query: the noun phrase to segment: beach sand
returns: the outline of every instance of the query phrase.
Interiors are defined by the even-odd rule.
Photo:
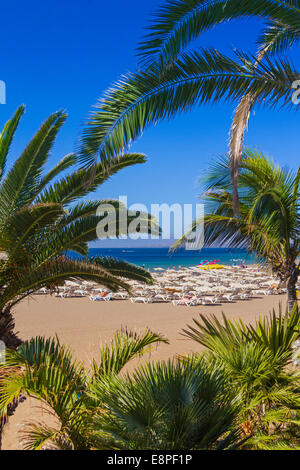
[[[97,353],[100,345],[112,338],[114,332],[124,327],[141,331],[147,327],[166,336],[171,344],[162,344],[155,347],[150,356],[146,354],[143,358],[132,361],[127,368],[128,371],[145,360],[166,360],[177,354],[186,354],[201,350],[201,346],[181,335],[182,330],[187,324],[192,325],[192,318],[197,318],[200,312],[204,314],[214,314],[219,317],[223,311],[229,319],[241,317],[245,323],[252,322],[260,316],[266,315],[274,308],[278,311],[279,301],[286,308],[286,295],[270,295],[250,300],[227,303],[220,305],[211,305],[191,307],[179,306],[174,306],[170,303],[140,304],[127,301],[93,302],[86,298],[70,298],[62,299],[48,296],[35,296],[29,300],[24,300],[15,310],[16,329],[23,340],[39,335],[48,337],[57,335],[62,343],[69,345],[76,358],[88,366],[92,358],[97,358]],[[54,422],[36,400],[28,399],[19,405],[14,415],[9,418],[9,422],[5,427],[3,439],[3,450],[22,449],[21,436],[22,426],[27,422]]]

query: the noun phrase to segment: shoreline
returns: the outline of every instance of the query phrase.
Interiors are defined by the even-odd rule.
[[[88,257],[94,256],[113,257],[142,267],[143,265],[152,272],[156,268],[170,269],[174,267],[178,268],[179,266],[187,268],[194,267],[202,261],[206,260],[210,261],[219,260],[220,264],[231,265],[235,264],[239,265],[243,262],[247,265],[257,264],[257,261],[253,255],[244,250],[232,250],[225,248],[204,248],[201,250],[186,250],[182,247],[172,254],[169,250],[170,247],[134,247],[106,248],[90,248]],[[78,259],[79,255],[69,251],[69,255],[73,258]]]

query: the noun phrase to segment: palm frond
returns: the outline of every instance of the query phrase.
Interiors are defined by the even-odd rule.
[[[52,259],[31,271],[21,268],[16,271],[14,283],[8,286],[3,294],[0,304],[3,309],[5,304],[7,308],[11,308],[25,297],[34,293],[42,287],[53,289],[64,280],[74,280],[79,279],[93,281],[108,288],[115,293],[120,288],[130,292],[130,287],[126,282],[119,278],[112,275],[102,267],[86,262],[73,260],[63,257],[58,257]]]
[[[258,39],[258,43],[261,48],[267,47],[270,54],[279,54],[288,49],[292,47],[298,43],[300,39],[299,31],[296,31],[287,24],[272,21],[267,24],[263,32]]]
[[[197,368],[192,368],[188,365],[169,361],[165,363],[148,364],[137,369],[132,375],[107,381],[98,382],[98,391],[103,402],[106,406],[107,413],[96,413],[94,421],[94,430],[101,430],[102,443],[107,441],[107,447],[122,449],[208,449],[217,445],[221,448],[225,448],[237,441],[235,432],[226,440],[222,441],[229,430],[233,430],[237,413],[237,408],[229,394],[225,392],[226,378],[216,370],[212,371],[208,370],[204,362],[198,364]]]
[[[47,203],[30,206],[25,206],[20,209],[10,216],[1,232],[0,238],[2,250],[6,250],[11,259],[9,262],[13,260],[16,261],[15,256],[16,254],[24,258],[24,252],[26,249],[26,243],[33,238],[33,243],[36,242],[35,237],[40,235],[41,229],[44,230],[50,225],[53,229],[53,224],[64,214],[63,207],[59,204]]]
[[[2,178],[5,170],[6,162],[7,157],[9,150],[11,144],[17,128],[20,120],[25,110],[25,108],[22,104],[16,111],[14,115],[10,118],[4,126],[2,131],[0,135],[0,178]]]
[[[113,340],[100,349],[100,361],[93,361],[93,380],[104,379],[113,374],[118,374],[128,362],[138,356],[141,356],[147,352],[151,351],[151,345],[160,343],[160,342],[168,344],[168,340],[162,335],[155,333],[148,329],[142,333],[138,333],[135,331],[124,329],[114,335]]]
[[[116,157],[107,164],[101,162],[95,166],[89,169],[81,169],[63,178],[59,181],[48,187],[41,194],[37,200],[41,202],[59,202],[67,205],[94,191],[102,184],[119,171],[136,164],[141,164],[145,162],[147,158],[142,154],[132,153]]]
[[[1,212],[1,219],[5,220],[8,214],[30,201],[40,181],[41,173],[55,139],[59,130],[66,120],[66,115],[62,112],[57,112],[50,116],[41,127],[5,178],[0,188]]]
[[[68,437],[66,432],[47,426],[43,423],[39,424],[30,423],[25,426],[22,431],[21,436],[23,441],[25,441],[24,450],[74,450],[74,446]]]
[[[99,257],[89,257],[90,261],[94,264],[102,267],[115,276],[121,277],[122,278],[134,280],[139,282],[143,282],[151,285],[154,281],[150,273],[144,269],[130,263],[123,261],[110,257],[103,258]]]
[[[280,305],[278,313],[273,310],[268,317],[260,318],[253,324],[245,325],[241,319],[237,320],[229,320],[222,312],[222,323],[215,315],[208,317],[200,313],[200,321],[195,319],[193,321],[195,326],[188,326],[188,329],[183,330],[185,336],[193,340],[198,342],[209,349],[215,351],[219,348],[225,351],[230,350],[240,343],[248,343],[254,340],[257,345],[265,347],[272,352],[273,356],[277,356],[281,353],[288,352],[291,356],[292,350],[292,345],[299,335],[300,331],[300,312],[296,306],[290,315],[287,311],[284,315]]]
[[[265,102],[271,106],[280,103],[284,105],[290,105],[291,101],[292,84],[297,76],[295,69],[286,61],[271,61],[267,56],[256,68],[255,59],[240,53],[237,62],[223,55],[215,50],[203,50],[199,52],[184,53],[178,61],[172,64],[162,76],[160,66],[155,64],[145,71],[129,75],[114,85],[98,103],[83,132],[82,145],[80,156],[82,162],[89,165],[94,164],[97,156],[104,162],[125,151],[130,144],[141,132],[152,124],[156,124],[163,119],[168,119],[201,103],[240,99],[247,93],[257,96],[257,103]]]
[[[138,49],[138,56],[142,65],[148,66],[155,62],[167,65],[178,58],[179,54],[194,40],[202,34],[219,24],[230,20],[247,18],[252,16],[279,23],[290,30],[295,36],[300,36],[299,26],[300,16],[299,1],[256,0],[167,0],[156,12],[146,34],[140,43]],[[265,45],[269,38],[267,35]]]
[[[66,170],[71,167],[77,163],[77,158],[76,154],[71,153],[62,158],[59,163],[46,174],[43,176],[34,196],[36,197],[52,180],[62,172]]]

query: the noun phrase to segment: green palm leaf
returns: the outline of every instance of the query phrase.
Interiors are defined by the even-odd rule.
[[[151,345],[160,343],[160,342],[168,344],[168,340],[162,335],[154,333],[149,329],[141,334],[125,329],[116,333],[110,343],[107,344],[100,349],[100,361],[93,361],[93,381],[97,380],[106,379],[113,374],[118,374],[129,361],[150,351],[151,351]]]
[[[154,282],[151,274],[143,269],[124,261],[119,260],[111,257],[104,258],[96,257],[91,257],[90,260],[91,262],[108,270],[112,274],[116,276],[120,277],[150,284]]]
[[[5,125],[0,135],[0,177],[2,178],[3,174],[4,174],[8,152],[20,120],[25,110],[25,108],[22,104],[16,111],[14,115],[9,120]]]
[[[42,178],[38,188],[36,192],[35,197],[57,176],[62,172],[68,169],[77,163],[77,156],[74,154],[69,154],[64,157],[63,157],[61,161],[45,175]]]
[[[168,64],[178,57],[182,50],[186,49],[190,42],[194,40],[199,36],[217,25],[230,20],[247,18],[252,16],[265,19],[280,24],[285,28],[289,28],[291,34],[299,40],[300,34],[299,24],[300,20],[300,8],[299,1],[254,0],[166,0],[155,14],[151,25],[138,47],[138,55],[142,64],[148,66],[154,62]],[[264,46],[269,43],[270,37],[267,29]]]
[[[42,170],[59,130],[66,120],[66,114],[59,112],[50,116],[42,126],[13,167],[7,175],[0,188],[1,212],[1,219],[5,221],[6,216],[14,210],[29,202],[32,196],[35,192],[40,180]]]
[[[221,444],[221,437],[233,428],[237,410],[229,394],[225,392],[226,378],[220,371],[208,369],[204,361],[198,363],[197,368],[171,361],[164,363],[148,364],[139,368],[131,375],[96,382],[93,389],[101,401],[105,403],[106,413],[97,413],[93,422],[95,435],[99,429],[101,439],[99,445],[120,449],[204,449],[213,448],[218,444],[220,449],[238,441],[236,434]]]
[[[47,187],[41,194],[38,199],[38,201],[45,202],[59,202],[67,205],[94,191],[102,184],[119,171],[135,164],[140,164],[146,161],[145,155],[133,153],[114,158],[107,164],[100,163],[91,169],[81,169],[61,179],[53,185]]]
[[[296,79],[297,74],[293,66],[286,61],[271,61],[267,56],[258,66],[251,57],[242,54],[238,54],[238,63],[215,50],[204,50],[200,53],[196,52],[186,53],[162,73],[160,66],[154,64],[147,70],[124,77],[99,101],[83,133],[81,155],[81,160],[86,164],[93,164],[97,155],[104,163],[125,150],[137,136],[150,125],[173,117],[178,113],[189,110],[196,104],[226,100],[236,100],[249,93],[257,96],[257,103],[264,102],[272,106],[280,102],[285,105],[291,105],[292,82]]]
[[[268,262],[282,283],[286,282],[289,292],[289,308],[291,312],[296,299],[296,285],[300,270],[298,259],[300,253],[299,222],[299,174],[286,169],[282,169],[270,159],[265,157],[261,152],[245,149],[242,161],[240,174],[238,180],[238,185],[240,204],[240,216],[235,215],[234,201],[230,192],[233,183],[230,179],[230,170],[226,165],[224,159],[214,163],[204,182],[204,186],[207,191],[202,198],[206,203],[206,215],[200,219],[194,221],[189,231],[174,244],[171,249],[175,249],[187,240],[200,225],[204,226],[204,245],[209,246],[229,246],[235,248],[246,248],[255,254],[260,262]]]

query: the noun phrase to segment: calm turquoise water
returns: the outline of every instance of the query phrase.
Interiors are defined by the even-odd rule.
[[[254,256],[249,254],[244,250],[231,250],[224,248],[210,248],[202,249],[201,252],[197,251],[188,251],[181,249],[172,254],[168,252],[168,248],[130,248],[126,249],[116,248],[92,248],[89,252],[89,256],[106,256],[117,258],[140,266],[145,265],[146,268],[152,270],[156,267],[169,268],[181,266],[183,267],[194,266],[205,260],[212,261],[218,259],[220,264],[233,265],[239,265],[243,263],[248,264],[254,264],[256,261]],[[71,256],[77,256],[73,254]]]

